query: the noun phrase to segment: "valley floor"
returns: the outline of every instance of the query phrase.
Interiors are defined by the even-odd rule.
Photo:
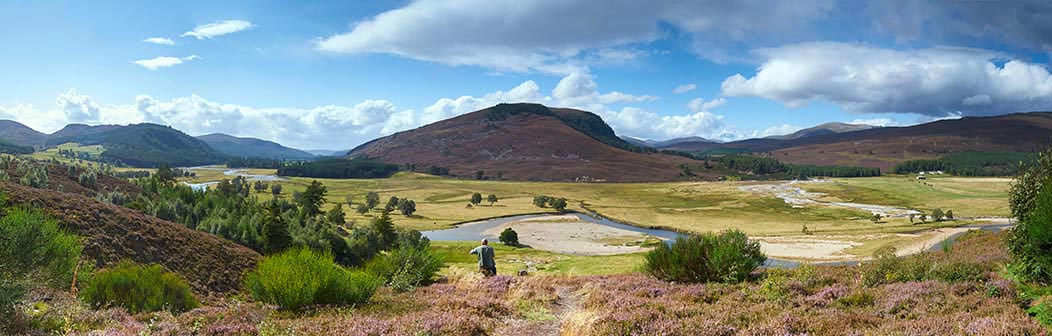
[[[422,230],[442,229],[480,219],[549,211],[532,205],[533,196],[541,195],[568,198],[568,210],[597,214],[627,224],[686,232],[717,231],[738,228],[763,242],[765,251],[772,257],[805,261],[857,260],[865,258],[882,245],[893,245],[904,251],[917,251],[938,241],[955,227],[988,223],[982,219],[1008,216],[1007,193],[1009,179],[940,177],[918,180],[910,176],[830,179],[812,183],[794,183],[785,181],[751,182],[591,183],[562,183],[458,180],[413,173],[400,173],[388,179],[317,179],[329,189],[328,206],[337,203],[362,203],[367,192],[379,192],[382,203],[392,196],[416,200],[417,212],[413,217],[393,216],[398,227]],[[204,183],[232,178],[236,174],[266,176],[274,170],[229,171],[213,168],[199,168],[197,178],[185,180],[189,183]],[[929,213],[936,209],[953,211],[957,219],[952,221],[909,221],[909,213]],[[294,178],[277,181],[268,181],[284,186],[283,198],[303,189],[314,179]],[[495,194],[499,202],[469,206],[471,195],[477,192],[486,195]],[[349,221],[366,222],[378,214],[379,209],[363,215],[355,213],[352,207],[344,207]],[[615,250],[630,252],[634,249],[605,244],[614,247],[600,248],[594,253],[605,253]],[[543,247],[552,251],[568,252],[550,240]],[[874,212],[885,216],[878,223],[872,220]],[[261,200],[273,197],[270,193],[256,193]]]

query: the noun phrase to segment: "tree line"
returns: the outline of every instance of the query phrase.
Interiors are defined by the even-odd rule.
[[[937,159],[919,159],[905,161],[896,165],[893,170],[897,174],[905,174],[929,171],[939,171],[960,176],[1009,176],[1016,175],[1022,165],[1034,161],[1034,155],[1017,152],[963,152],[953,154]]]

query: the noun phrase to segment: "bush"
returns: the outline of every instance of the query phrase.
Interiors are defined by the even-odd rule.
[[[298,310],[311,304],[326,304],[337,305],[366,303],[383,281],[373,275],[362,272],[346,270],[335,263],[329,253],[318,253],[308,249],[296,248],[279,254],[266,257],[260,262],[255,271],[249,273],[246,278],[246,286],[253,298],[259,301],[277,305],[282,309]]]
[[[1034,200],[1033,209],[1012,230],[1007,240],[1007,245],[1013,257],[1012,262],[1009,266],[1013,273],[1026,280],[1048,283],[1052,281],[1052,225],[1048,224],[1052,222],[1052,183],[1046,183]]]
[[[500,242],[506,245],[515,246],[520,245],[518,237],[516,230],[515,232],[511,227],[504,229],[501,233],[499,237]]]
[[[111,269],[101,271],[95,274],[81,293],[83,298],[94,308],[109,307],[121,307],[127,309],[130,313],[149,312],[166,310],[176,313],[187,311],[199,306],[191,291],[187,282],[172,272],[165,272],[160,265],[138,265],[128,261],[124,261]]]
[[[10,321],[13,306],[22,299],[23,294],[29,287],[42,285],[54,288],[69,288],[76,273],[75,269],[82,251],[82,247],[77,236],[64,232],[56,221],[35,210],[18,208],[8,210],[7,214],[0,219],[0,321]],[[0,322],[0,327],[4,326],[5,322]]]
[[[384,279],[385,284],[398,291],[409,291],[419,286],[429,284],[442,265],[442,260],[429,251],[426,246],[403,246],[375,259],[368,264],[367,269],[370,273],[374,274]]]
[[[647,273],[663,280],[685,282],[718,282],[733,283],[742,281],[766,260],[766,256],[760,251],[760,243],[751,240],[740,230],[729,230],[719,234],[709,233],[678,237],[673,245],[661,244],[645,256],[645,269]]]

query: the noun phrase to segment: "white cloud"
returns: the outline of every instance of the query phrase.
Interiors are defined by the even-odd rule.
[[[849,124],[856,124],[876,126],[881,127],[898,126],[902,126],[904,125],[890,118],[870,118],[868,119],[855,119],[849,122]]]
[[[598,50],[599,57],[606,60],[631,59],[640,56],[622,49],[664,38],[670,34],[664,25],[671,25],[693,38],[692,49],[700,55],[726,57],[725,46],[757,40],[780,40],[812,20],[822,17],[832,8],[831,0],[805,0],[788,2],[752,1],[608,1],[598,4],[594,1],[576,0],[518,1],[514,0],[420,0],[355,23],[350,31],[318,39],[316,48],[323,51],[352,54],[363,53],[381,53],[452,65],[474,65],[503,71],[520,72],[533,70],[563,74],[587,70],[589,51]]]
[[[752,138],[762,138],[770,136],[782,135],[786,135],[791,134],[804,128],[788,124],[781,124],[783,125],[772,126],[760,131],[753,131],[750,136]],[[745,138],[739,135],[738,138]]]
[[[689,84],[685,84],[677,86],[673,91],[673,93],[678,94],[679,94],[695,90],[697,87],[695,84],[691,83]]]
[[[562,106],[587,108],[595,104],[605,104],[634,103],[652,101],[658,98],[654,96],[646,95],[638,96],[615,91],[600,94],[598,91],[598,85],[589,74],[585,73],[574,72],[561,79],[553,90],[552,95],[558,103]]]
[[[239,32],[252,29],[256,26],[250,22],[242,20],[225,20],[198,26],[192,30],[184,33],[180,36],[185,37],[189,36],[199,39],[212,38],[220,36]]]
[[[168,38],[162,37],[153,37],[145,39],[144,38],[143,42],[162,45],[175,45],[174,41]]]
[[[131,62],[152,70],[156,70],[169,67],[193,60],[200,59],[200,57],[196,55],[193,55],[181,58],[164,56],[158,57],[151,59],[139,60]]]
[[[707,111],[716,108],[725,104],[726,100],[723,98],[717,98],[710,101],[706,101],[701,98],[695,98],[688,103],[688,109],[694,112]]]
[[[1000,65],[994,61],[1005,61],[1005,55],[986,50],[944,47],[901,51],[860,45],[828,42],[815,42],[758,50],[757,54],[767,58],[750,79],[740,74],[727,78],[722,85],[723,94],[730,96],[754,96],[778,101],[790,107],[801,107],[812,101],[825,101],[838,105],[846,111],[862,113],[913,113],[931,116],[941,116],[959,112],[965,115],[991,115],[1009,112],[1041,110],[1052,107],[1052,75],[1046,66],[1012,59]]]

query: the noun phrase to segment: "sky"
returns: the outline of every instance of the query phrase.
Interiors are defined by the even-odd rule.
[[[786,133],[827,122],[863,123],[880,126],[904,126],[940,119],[1052,110],[1052,2],[1040,1],[799,0],[795,1],[445,0],[389,1],[18,1],[0,0],[0,119],[14,119],[42,132],[54,132],[68,124],[130,124],[146,122],[169,125],[192,135],[219,133],[266,139],[301,149],[347,149],[372,139],[505,102],[531,102],[588,110],[601,116],[619,135],[658,140],[694,136],[727,141]]]

